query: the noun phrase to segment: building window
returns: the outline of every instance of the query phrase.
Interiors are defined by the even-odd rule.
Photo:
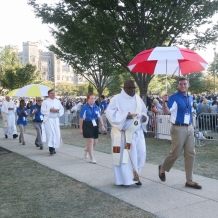
[[[60,67],[57,67],[57,73],[60,73]]]
[[[60,75],[57,75],[57,80],[60,80]]]

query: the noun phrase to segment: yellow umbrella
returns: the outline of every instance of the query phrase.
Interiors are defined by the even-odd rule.
[[[16,94],[21,97],[32,97],[43,96],[47,96],[48,94],[48,90],[49,92],[50,88],[44,85],[38,84],[33,84],[25,86],[24,87],[19,89],[19,90]]]
[[[15,96],[18,96],[16,95],[19,89],[15,89],[11,91],[6,95],[11,97]]]

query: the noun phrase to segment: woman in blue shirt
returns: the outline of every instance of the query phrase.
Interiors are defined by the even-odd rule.
[[[21,144],[22,142],[24,146],[25,145],[24,136],[24,126],[28,125],[27,124],[27,122],[26,118],[28,114],[27,111],[28,110],[25,106],[25,102],[26,101],[22,100],[21,99],[19,107],[17,109],[17,113],[18,117],[17,124],[18,125],[20,130],[19,141]]]
[[[84,138],[86,138],[87,145],[85,149],[85,155],[84,153],[85,158],[88,158],[88,153],[90,157],[90,162],[94,164],[96,163],[96,161],[93,156],[93,146],[97,145],[98,140],[99,128],[99,123],[98,121],[100,120],[102,131],[105,131],[102,118],[101,119],[101,114],[100,109],[95,103],[95,97],[92,93],[87,95],[87,104],[85,104],[82,108],[80,112],[79,129],[80,134],[82,134]]]

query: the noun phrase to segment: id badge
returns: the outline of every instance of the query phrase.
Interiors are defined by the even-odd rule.
[[[43,115],[40,115],[40,118],[43,122]]]
[[[23,121],[27,120],[25,119],[27,118],[23,117]]]
[[[93,126],[97,126],[97,124],[95,120],[92,120],[92,122]]]
[[[189,124],[190,122],[190,114],[185,114],[184,118],[184,122],[185,124]]]

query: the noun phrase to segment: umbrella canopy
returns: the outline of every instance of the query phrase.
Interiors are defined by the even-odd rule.
[[[131,72],[137,72],[155,75],[158,74],[171,74],[180,76],[181,75],[185,75],[194,72],[198,72],[206,69],[207,63],[202,57],[192,50],[185,48],[180,48],[176,46],[170,47],[158,47],[143,51],[136,56],[128,65]]]
[[[11,91],[6,95],[11,97],[14,96],[18,96],[17,93],[19,89],[15,89]]]
[[[36,84],[33,84],[25,86],[23,88],[19,89],[19,90],[16,94],[17,96],[24,97],[32,97],[43,96],[47,96],[48,94],[48,92],[50,88],[44,85]]]

